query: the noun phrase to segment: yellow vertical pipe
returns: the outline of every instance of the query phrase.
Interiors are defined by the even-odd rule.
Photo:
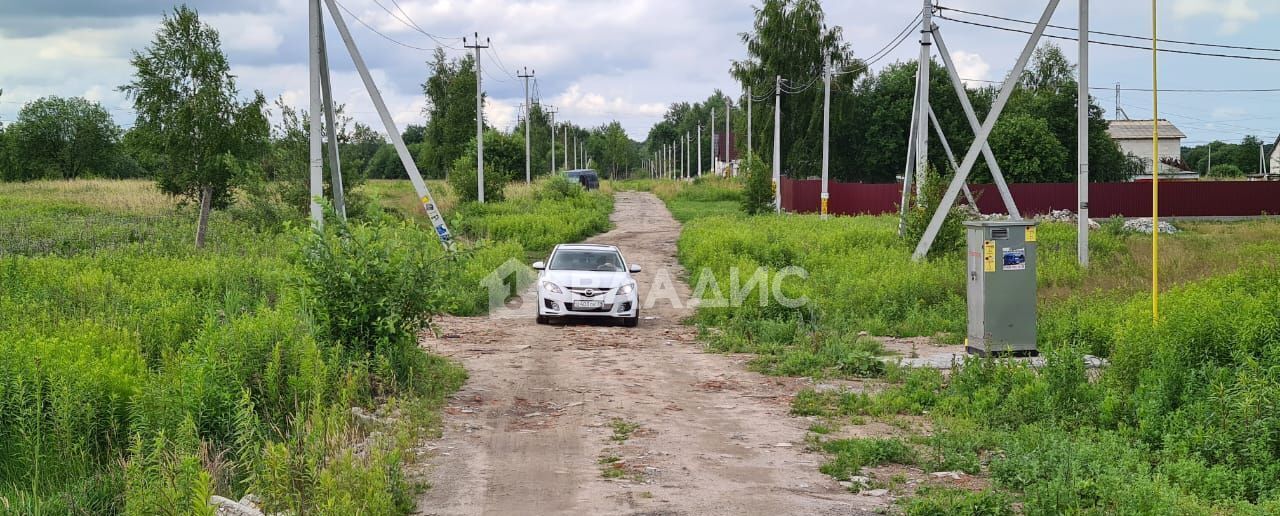
[[[1153,132],[1152,143],[1153,147],[1152,174],[1152,221],[1153,225],[1152,254],[1152,311],[1153,323],[1158,322],[1159,279],[1158,275],[1159,259],[1159,228],[1158,205],[1159,175],[1158,118],[1157,44],[1157,0],[1151,0],[1152,14],[1151,20],[1152,26],[1152,106],[1153,118],[1152,122]]]

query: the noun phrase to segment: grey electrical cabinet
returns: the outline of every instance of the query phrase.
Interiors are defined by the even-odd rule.
[[[1036,272],[1036,222],[1025,220],[1012,221],[965,221],[967,241],[967,312],[968,318],[966,348],[968,353],[1030,355],[1036,354],[1037,323]]]

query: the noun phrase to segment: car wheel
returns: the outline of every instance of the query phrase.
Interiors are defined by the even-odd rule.
[[[544,325],[549,324],[549,318],[546,316],[540,314],[536,316],[536,323],[540,325]]]
[[[640,317],[638,309],[635,316],[627,318],[625,318],[623,323],[625,327],[637,327],[639,322]]]

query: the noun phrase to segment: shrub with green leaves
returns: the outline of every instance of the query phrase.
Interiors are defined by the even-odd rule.
[[[478,183],[476,158],[473,151],[456,159],[452,165],[447,181],[460,202],[470,202],[478,200]],[[486,163],[484,171],[484,192],[486,202],[495,202],[504,200],[504,190],[507,183],[510,179],[505,171],[497,169],[491,163]]]
[[[775,192],[771,172],[755,153],[749,153],[741,166],[741,174],[746,178],[745,187],[742,194],[742,210],[749,215],[754,215],[775,212]]]

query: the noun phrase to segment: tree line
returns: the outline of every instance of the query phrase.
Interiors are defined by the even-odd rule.
[[[726,107],[732,110],[731,121],[740,155],[746,152],[747,102],[751,102],[751,151],[767,164],[773,157],[775,77],[782,76],[780,150],[783,175],[800,178],[820,176],[824,61],[829,56],[837,73],[832,79],[830,134],[830,176],[842,182],[891,183],[903,172],[918,64],[915,60],[893,63],[874,73],[854,53],[838,26],[827,27],[819,0],[765,0],[755,11],[753,27],[739,35],[748,57],[732,63],[729,71],[745,93],[732,100],[718,90],[703,102],[671,104],[662,121],[653,126],[645,143],[646,152],[656,150],[701,126],[706,139],[711,109],[715,108],[720,133]],[[1076,94],[1075,67],[1057,46],[1050,43],[1037,48],[988,140],[1007,179],[1012,182],[1073,182],[1076,177]],[[959,162],[973,140],[973,133],[949,76],[942,64],[930,61],[930,104]],[[1142,169],[1139,160],[1125,155],[1108,135],[1103,110],[1090,98],[1089,113],[1090,180],[1099,182],[1124,180]],[[995,85],[964,88],[979,120],[987,116],[998,90]],[[938,171],[951,170],[937,133],[931,130],[927,161]],[[979,159],[970,178],[978,182],[991,180],[985,163]]]

